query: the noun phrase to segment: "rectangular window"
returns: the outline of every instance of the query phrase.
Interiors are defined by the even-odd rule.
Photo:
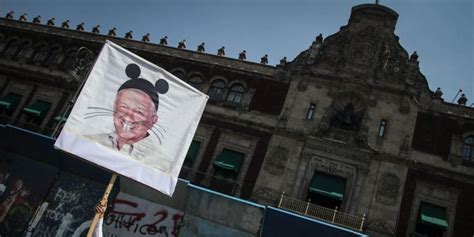
[[[238,174],[243,160],[245,155],[242,153],[227,149],[223,149],[221,153],[216,159],[214,162],[214,166],[221,169],[228,170],[229,172],[233,172],[234,174]]]
[[[8,94],[0,98],[0,115],[5,115],[1,117],[1,123],[7,123],[8,121],[8,117],[12,116],[16,109],[22,98],[22,96],[17,94],[11,93]]]
[[[383,138],[385,135],[386,130],[387,122],[386,120],[382,119],[380,123],[378,133],[378,137]]]
[[[51,105],[51,103],[44,101],[39,100],[33,104],[29,105],[29,106],[24,108],[23,111],[25,113],[34,117],[41,118],[41,119],[45,116],[49,109]]]
[[[15,110],[16,106],[18,105],[21,100],[22,97],[23,96],[12,93],[8,93],[10,94],[4,96],[0,98],[0,109],[4,110],[11,111]]]
[[[313,120],[315,112],[315,105],[314,103],[310,103],[309,109],[308,109],[306,117],[306,120]]]
[[[9,120],[15,111],[22,98],[22,96],[17,94],[11,93],[7,94],[7,95],[0,97],[0,123],[4,124],[8,123]]]
[[[449,226],[447,219],[447,215],[446,208],[425,202],[421,202],[419,208],[416,224],[416,233],[425,236],[442,237],[448,228]]]
[[[181,178],[186,179],[190,178],[188,176],[192,171],[192,167],[195,162],[200,148],[201,142],[193,140],[188,150],[181,170],[179,176]]]
[[[474,136],[471,135],[464,139],[463,152],[463,159],[466,161],[474,161]]]
[[[198,153],[200,146],[201,143],[198,141],[193,140],[189,148],[184,161],[183,166],[189,168],[191,168],[194,163]]]
[[[214,176],[211,182],[211,188],[214,190],[231,195],[233,194],[234,190],[237,186],[236,180],[238,175],[245,156],[245,154],[231,150],[227,149],[223,149],[220,155],[215,159],[214,164],[215,169]]]
[[[34,125],[37,126],[41,124],[44,118],[48,112],[51,106],[50,102],[43,101],[38,99],[35,103],[31,104],[23,109],[23,112],[26,116],[26,122]],[[32,129],[34,128],[29,128]]]
[[[311,202],[317,205],[326,207],[331,209],[340,208],[344,197],[346,185],[346,179],[341,177],[323,174],[323,173],[316,172],[313,177],[309,185],[308,190],[308,199],[311,199]]]

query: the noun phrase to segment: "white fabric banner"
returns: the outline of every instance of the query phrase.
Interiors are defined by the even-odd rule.
[[[56,147],[154,188],[170,196],[174,191],[182,164],[193,137],[206,104],[208,96],[182,81],[163,69],[111,42],[107,41],[97,59],[64,127],[55,144]]]
[[[178,210],[142,199],[126,193],[120,192],[113,202],[113,207],[108,209],[107,214],[104,218],[102,228],[103,236],[120,236],[133,237],[156,236],[165,236],[170,237],[177,236],[178,230],[184,215],[184,213]]]

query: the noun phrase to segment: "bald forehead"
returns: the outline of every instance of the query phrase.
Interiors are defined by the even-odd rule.
[[[153,101],[150,96],[146,93],[142,91],[137,89],[130,88],[128,89],[123,89],[119,91],[118,92],[115,101],[115,105],[116,105],[125,101],[124,100],[128,101],[128,102],[132,101],[132,102],[136,103],[137,106],[142,106],[152,110],[154,114],[156,112]]]

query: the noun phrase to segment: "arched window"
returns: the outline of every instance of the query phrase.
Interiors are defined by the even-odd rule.
[[[33,62],[37,64],[41,64],[42,63],[48,58],[49,54],[48,45],[45,43],[40,43],[36,45],[36,47],[35,54],[33,58]]]
[[[240,103],[241,101],[244,90],[244,86],[242,84],[238,83],[236,84],[235,84],[231,87],[227,97],[227,101],[235,103]]]
[[[200,90],[202,82],[202,81],[201,77],[197,75],[193,75],[188,81],[189,84],[195,88],[199,90]]]
[[[20,43],[18,39],[19,38],[13,38],[8,40],[5,53],[4,53],[6,57],[14,57],[17,53],[19,49],[19,45]]]
[[[225,82],[224,81],[219,79],[220,80],[215,80],[211,85],[210,90],[209,88],[208,94],[210,99],[216,101],[221,100],[224,93],[225,86]]]
[[[63,60],[62,67],[60,67],[64,70],[72,70],[75,65],[75,57],[77,50],[77,48],[71,48],[67,50],[65,54],[65,59]]]
[[[22,59],[27,60],[32,55],[33,51],[32,44],[31,40],[23,40],[21,44],[21,47],[16,57],[19,59]]]
[[[51,55],[48,61],[48,64],[56,65],[60,65],[62,61],[64,58],[64,54],[61,45],[55,45],[51,47]]]
[[[472,136],[469,136],[464,139],[463,152],[463,159],[469,161],[474,161],[474,136],[470,135]]]

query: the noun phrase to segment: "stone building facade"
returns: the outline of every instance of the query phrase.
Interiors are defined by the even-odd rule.
[[[398,16],[392,9],[379,5],[366,4],[353,7],[349,22],[336,33],[325,38],[318,36],[310,46],[290,62],[283,61],[276,66],[239,60],[180,48],[60,27],[4,18],[0,22],[0,121],[49,135],[59,126],[86,72],[76,70],[86,57],[78,54],[80,47],[86,47],[94,56],[98,54],[105,40],[111,40],[165,69],[211,96],[180,175],[195,184],[266,205],[275,206],[283,192],[293,198],[332,208],[357,216],[366,215],[365,232],[372,236],[472,236],[474,232],[474,178],[474,110],[463,103],[455,104],[444,102],[439,93],[432,92],[419,68],[416,52],[410,55],[404,50],[394,32]]]

